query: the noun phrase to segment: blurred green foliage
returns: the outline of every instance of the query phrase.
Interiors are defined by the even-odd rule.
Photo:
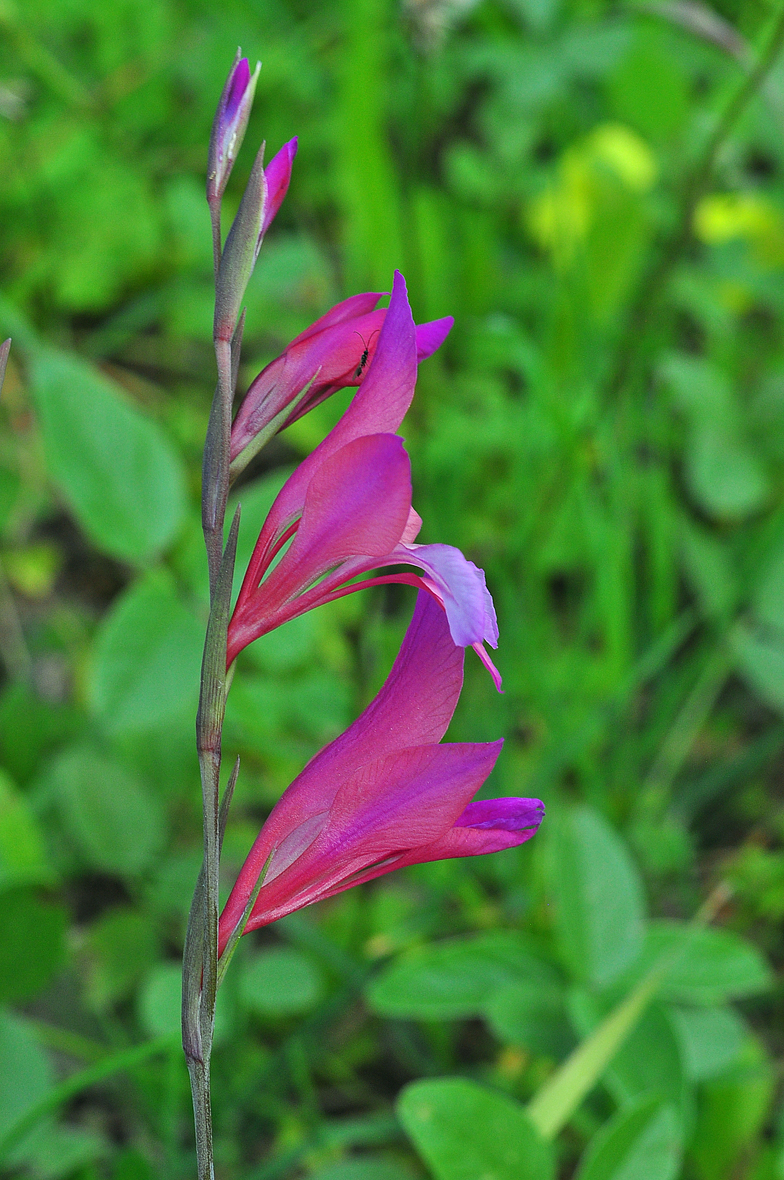
[[[330,304],[363,288],[388,289],[395,265],[405,272],[417,320],[453,314],[457,324],[442,351],[424,366],[405,428],[425,540],[457,544],[485,569],[500,612],[503,698],[471,659],[453,737],[507,740],[492,793],[541,795],[549,815],[534,844],[487,859],[420,866],[245,938],[221,994],[214,1066],[216,1161],[220,1177],[382,1180],[570,1177],[588,1180],[783,1180],[784,1118],[780,1094],[784,888],[784,60],[775,62],[707,159],[710,138],[779,14],[771,0],[640,6],[589,0],[363,0],[311,5],[292,0],[5,1],[0,7],[0,337],[15,337],[0,409],[0,1075],[0,1165],[35,1180],[151,1180],[192,1174],[191,1113],[178,1040],[178,960],[201,848],[193,722],[207,586],[198,510],[201,446],[213,387],[211,241],[202,177],[212,114],[236,45],[263,62],[247,143],[300,140],[291,188],[250,282],[242,385]],[[225,846],[226,888],[270,806],[312,753],[342,730],[384,678],[412,607],[410,594],[399,589],[348,598],[269,635],[242,654],[230,699],[224,752],[243,764]],[[603,1078],[552,1146],[543,1142],[523,1107],[574,1046],[674,943],[717,882],[734,890],[716,924],[693,939]],[[240,569],[280,482],[336,418],[345,396],[305,417],[261,455],[244,479]],[[254,153],[245,148],[226,196],[235,209]]]

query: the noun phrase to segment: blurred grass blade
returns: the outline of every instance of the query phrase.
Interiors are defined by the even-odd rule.
[[[662,954],[643,978],[575,1050],[534,1096],[527,1109],[530,1118],[544,1138],[552,1139],[565,1124],[600,1078],[633,1029],[670,970],[689,946],[693,937],[705,926],[728,899],[729,892],[726,884],[720,883],[687,927],[677,945]]]
[[[535,1096],[527,1108],[530,1118],[545,1139],[552,1139],[564,1125],[602,1075],[605,1069],[634,1027],[649,1002],[653,997],[666,970],[666,966],[656,966],[637,986],[578,1047]]]
[[[116,1073],[131,1069],[152,1057],[171,1049],[174,1042],[171,1036],[154,1039],[107,1057],[102,1061],[74,1074],[52,1089],[33,1106],[8,1129],[0,1140],[0,1162],[6,1159],[11,1151],[30,1130],[46,1115],[56,1110],[86,1089],[97,1084]]]

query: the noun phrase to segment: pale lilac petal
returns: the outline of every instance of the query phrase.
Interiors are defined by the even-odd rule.
[[[486,578],[484,570],[476,566],[482,582],[485,608],[485,628],[484,641],[488,642],[495,650],[498,646],[499,632],[497,618],[492,597],[486,583]]]
[[[437,320],[428,322],[416,326],[417,361],[420,362],[430,356],[439,348],[446,338],[454,324],[454,317],[450,316]]]
[[[268,192],[268,196],[263,219],[261,233],[264,234],[276,215],[288,190],[291,177],[293,161],[297,152],[298,138],[294,137],[284,145],[268,164],[264,171]]]
[[[426,545],[399,545],[389,559],[413,564],[422,569],[443,603],[455,644],[465,647],[485,640],[497,647],[498,632],[492,602],[486,587],[484,573],[455,547],[442,544]]]

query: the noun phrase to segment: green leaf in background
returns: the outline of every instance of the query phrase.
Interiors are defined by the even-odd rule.
[[[687,1099],[684,1070],[679,1044],[666,1010],[661,1004],[653,1003],[643,1011],[609,1062],[604,1073],[604,1082],[619,1104],[624,1105],[651,1091],[656,1091],[661,1099],[665,1098],[681,1112]],[[601,1000],[582,989],[575,989],[570,998],[570,1009],[575,1028],[583,1038],[595,1031],[608,1008],[606,997]]]
[[[759,950],[752,944],[729,930],[713,927],[706,927],[687,932],[684,924],[673,920],[658,920],[650,923],[641,960],[635,967],[635,977],[640,976],[662,956],[682,942],[683,949],[674,960],[662,982],[659,993],[664,998],[687,1004],[713,1005],[729,999],[752,995],[769,990],[773,981],[772,973]]]
[[[174,1040],[177,1036],[180,1028],[182,1001],[182,971],[178,964],[168,961],[157,964],[148,974],[139,992],[137,1006],[140,1023],[145,1033],[150,1037],[171,1036]]]
[[[53,1072],[48,1058],[37,1042],[27,1022],[22,1018],[0,1009],[0,1137],[13,1126],[21,1116],[47,1094],[54,1084]]]
[[[612,1062],[606,1076],[607,1085],[619,1103],[624,1104],[654,1090],[667,1100],[682,1116],[690,1107],[690,1097],[686,1084],[684,1065],[679,1044],[666,1010],[662,1005],[654,1003],[643,1014]]]
[[[681,1140],[676,1111],[654,1095],[639,1099],[618,1111],[592,1139],[583,1157],[575,1180],[674,1180],[680,1168]]]
[[[557,1060],[566,1056],[575,1043],[568,1022],[564,991],[561,987],[534,981],[518,981],[499,988],[491,994],[485,1006],[485,1015],[494,1034],[502,1041],[521,1046],[533,1053],[548,1056]]]
[[[311,957],[294,949],[282,947],[258,952],[243,963],[239,986],[240,999],[248,1010],[263,1016],[277,1016],[305,1012],[315,1005],[323,991],[323,981],[320,971]]]
[[[21,1150],[10,1155],[23,1159],[30,1171],[41,1180],[56,1180],[60,1177],[72,1175],[97,1160],[110,1154],[111,1148],[106,1138],[99,1134],[69,1126],[45,1125],[37,1126],[28,1144],[23,1144]]]
[[[37,771],[46,752],[57,748],[74,736],[83,724],[83,716],[74,708],[45,701],[27,684],[18,682],[6,685],[0,697],[0,758],[16,784],[25,785]]]
[[[128,562],[144,562],[161,551],[173,538],[182,521],[185,507],[185,483],[180,459],[156,424],[143,415],[108,379],[79,357],[47,350],[35,353],[31,366],[31,386],[40,421],[48,469],[90,539],[104,552]]]
[[[36,819],[23,796],[17,791],[7,776],[0,770],[0,891],[20,884],[51,883],[54,878],[53,870],[47,860],[42,832]]]
[[[135,583],[115,602],[103,621],[97,637],[90,687],[92,707],[109,734],[116,735],[160,727],[195,710],[198,693],[199,673],[204,636],[204,626],[180,601],[169,572],[157,569]]]
[[[681,548],[687,575],[698,596],[702,608],[707,616],[724,620],[729,618],[737,603],[738,595],[737,577],[733,568],[728,547],[706,530],[699,528],[685,517],[681,520]]]
[[[554,824],[552,855],[552,885],[557,907],[557,934],[564,959],[577,980],[599,987],[606,987],[636,960],[642,948],[644,933],[644,901],[639,875],[621,838],[600,814],[587,806],[578,806],[564,811]]]
[[[554,1161],[551,1147],[538,1133],[522,1106],[508,1097],[463,1078],[444,1078],[414,1082],[405,1087],[398,1101],[398,1114],[406,1131],[437,1180],[550,1180],[554,1175]]]
[[[767,1117],[775,1088],[775,1075],[765,1052],[755,1040],[748,1038],[741,1060],[728,1074],[705,1083],[701,1096],[694,1135],[690,1147],[694,1171],[699,1180],[723,1180],[739,1174],[737,1168],[745,1149],[755,1138]]]
[[[29,998],[41,992],[51,981],[65,960],[66,950],[65,937],[68,917],[64,906],[43,901],[30,889],[19,888],[0,893],[0,928],[2,935],[0,942],[0,1003]]]
[[[154,924],[146,913],[125,907],[108,911],[92,924],[87,934],[84,947],[86,986],[87,996],[91,1007],[100,1011],[131,994],[137,982],[149,969],[150,964],[155,961],[160,946]]]
[[[558,981],[557,971],[532,952],[529,941],[514,931],[498,931],[486,934],[457,938],[433,944],[387,966],[372,980],[367,990],[367,999],[373,1009],[385,1016],[431,1020],[464,1018],[481,1015],[493,993],[508,984],[517,983],[552,988]]]
[[[609,97],[618,116],[655,141],[666,140],[673,136],[689,116],[689,91],[682,63],[669,51],[669,46],[660,29],[646,23],[637,26],[630,49],[624,54],[609,76],[608,85]]]
[[[412,1180],[412,1172],[397,1164],[364,1156],[333,1163],[311,1174],[308,1180]]]
[[[739,1016],[729,1007],[674,1007],[670,1008],[670,1018],[679,1041],[687,1079],[693,1082],[700,1082],[722,1073],[737,1061],[749,1036],[748,1030]]]
[[[767,562],[762,576],[755,588],[752,598],[752,606],[757,620],[765,626],[780,634],[784,639],[784,545],[779,543],[768,556]]]
[[[143,871],[154,861],[165,840],[165,821],[161,803],[137,776],[124,766],[87,746],[67,750],[54,763],[49,772],[48,783],[67,832],[88,864],[94,868],[108,873],[133,876]]]
[[[784,634],[772,629],[762,632],[746,624],[739,624],[732,630],[730,638],[738,672],[768,705],[780,713],[784,713]]]
[[[761,508],[769,496],[770,484],[761,461],[746,443],[714,425],[702,424],[695,428],[686,453],[686,474],[693,494],[699,505],[717,519],[740,520]]]
[[[702,358],[672,353],[661,366],[662,375],[673,391],[676,402],[688,420],[690,428],[685,457],[686,473],[693,495],[702,508],[718,519],[740,520],[761,507],[770,494],[770,483],[763,463],[744,437],[740,410],[725,374],[716,366]]]

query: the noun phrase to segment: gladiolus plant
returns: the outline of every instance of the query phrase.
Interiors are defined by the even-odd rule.
[[[210,1099],[210,1059],[217,988],[241,934],[385,873],[421,862],[495,852],[519,845],[535,834],[545,812],[540,801],[527,798],[475,799],[500,754],[502,742],[442,744],[461,691],[465,647],[474,648],[500,690],[500,677],[484,645],[497,646],[499,629],[483,572],[450,544],[416,544],[422,521],[412,505],[411,465],[398,431],[414,395],[418,364],[442,344],[453,324],[451,317],[415,326],[402,274],[395,274],[388,308],[378,308],[380,293],[357,294],[338,304],[292,341],[253,381],[232,424],[232,413],[244,322],[242,302],[265,235],[288,189],[298,141],[291,139],[264,168],[262,145],[225,243],[221,232],[221,199],[247,124],[258,74],[238,52],[219,102],[209,149],[207,195],[213,226],[216,286],[214,336],[218,378],[205,444],[202,515],[210,578],[211,606],[204,651],[197,731],[204,815],[204,861],[191,908],[183,968],[183,1043],[191,1079],[200,1180],[213,1177]],[[221,916],[218,911],[218,873],[223,831],[237,776],[238,764],[220,798],[222,729],[232,663],[248,644],[298,615],[352,592],[393,581],[418,590],[412,621],[384,687],[348,730],[315,756],[284,793],[253,844]],[[225,536],[224,520],[230,482],[271,437],[337,390],[357,386],[353,400],[333,429],[285,482],[261,530],[235,604],[230,603],[240,510]]]

